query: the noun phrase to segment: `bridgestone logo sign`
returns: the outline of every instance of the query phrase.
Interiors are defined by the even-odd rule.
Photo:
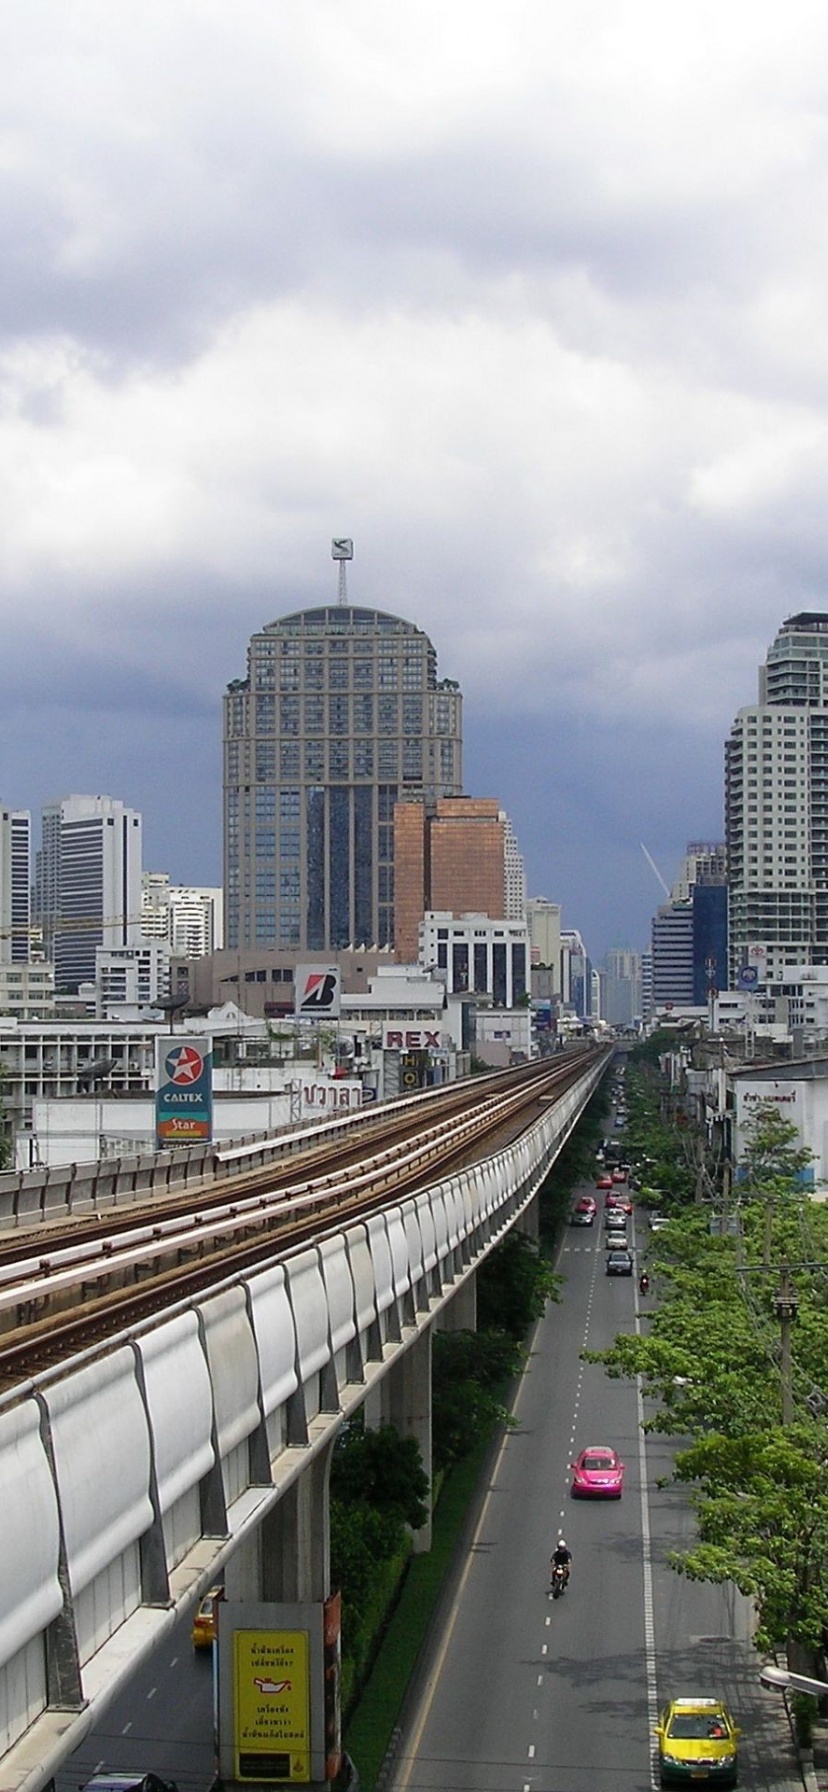
[[[298,1017],[313,1018],[339,1018],[341,1002],[341,973],[338,966],[301,965],[296,967],[295,978],[295,1012]]]

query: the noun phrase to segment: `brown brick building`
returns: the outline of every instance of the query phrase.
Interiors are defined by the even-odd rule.
[[[472,912],[497,920],[506,917],[506,818],[497,800],[466,797],[439,798],[434,805],[398,802],[394,810],[394,852],[395,874],[394,919],[395,955],[399,963],[412,963],[418,958],[418,927],[427,911],[436,910],[460,914]]]

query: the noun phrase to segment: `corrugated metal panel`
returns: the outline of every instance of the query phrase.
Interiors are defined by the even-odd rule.
[[[63,1604],[58,1578],[59,1526],[57,1499],[46,1454],[39,1433],[39,1409],[34,1401],[28,1401],[0,1416],[0,1487],[2,1491],[2,1523],[0,1527],[0,1584],[3,1593],[0,1608],[0,1665],[5,1665],[54,1619]]]
[[[224,1456],[252,1433],[259,1422],[258,1395],[258,1363],[256,1347],[248,1313],[244,1288],[238,1287],[229,1289],[200,1305],[213,1390],[220,1454]]]
[[[136,1379],[132,1350],[122,1349],[91,1364],[46,1391],[43,1397],[51,1418],[59,1498],[72,1590],[77,1593],[142,1535],[153,1520],[149,1494],[150,1445],[147,1421]]]
[[[296,1329],[299,1376],[303,1383],[320,1370],[330,1359],[327,1301],[317,1250],[309,1250],[287,1260],[285,1267]]]
[[[335,1356],[356,1336],[356,1324],[354,1316],[354,1291],[350,1266],[343,1237],[323,1240],[319,1247],[320,1264],[327,1297],[332,1350]]]
[[[205,1475],[213,1463],[212,1426],[212,1395],[208,1370],[195,1312],[183,1314],[140,1339],[139,1347],[144,1366],[147,1401],[154,1443],[157,1481],[161,1510],[165,1514]]]
[[[254,1329],[258,1350],[263,1404],[266,1416],[278,1409],[295,1391],[298,1385],[296,1369],[296,1336],[283,1265],[279,1266],[251,1278],[249,1285]]]

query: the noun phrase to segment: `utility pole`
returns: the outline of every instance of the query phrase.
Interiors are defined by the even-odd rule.
[[[787,1426],[793,1422],[794,1415],[793,1408],[791,1327],[797,1316],[797,1299],[792,1285],[788,1263],[781,1263],[779,1272],[780,1278],[775,1301],[775,1312],[780,1324],[781,1356],[780,1368],[782,1411],[782,1425]]]

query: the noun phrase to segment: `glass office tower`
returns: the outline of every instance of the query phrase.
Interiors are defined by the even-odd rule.
[[[336,952],[349,946],[394,946],[394,803],[402,798],[431,802],[462,793],[462,695],[454,680],[438,680],[436,651],[428,638],[417,626],[382,611],[341,605],[301,611],[265,626],[249,643],[247,678],[231,681],[224,700],[224,867],[227,947]]]

